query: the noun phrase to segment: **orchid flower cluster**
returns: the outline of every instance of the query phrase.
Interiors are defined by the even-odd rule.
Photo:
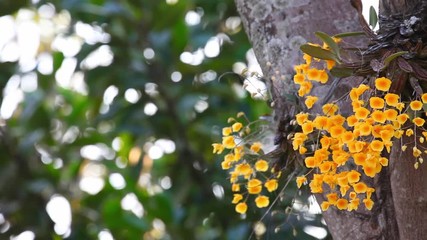
[[[307,111],[298,113],[293,121],[302,129],[290,135],[293,150],[301,155],[308,173],[295,178],[298,189],[307,183],[312,194],[321,193],[327,198],[321,204],[321,209],[325,211],[332,207],[349,211],[358,210],[362,202],[366,210],[372,210],[374,203],[372,196],[376,189],[368,184],[383,168],[388,166],[391,149],[398,139],[405,137],[413,140],[402,142],[401,150],[406,152],[409,143],[415,160],[414,169],[423,163],[423,154],[427,154],[427,146],[423,145],[427,136],[427,131],[424,126],[427,115],[424,109],[427,109],[427,93],[418,95],[410,101],[403,101],[400,95],[390,91],[392,80],[386,77],[370,78],[371,82],[353,87],[345,96],[351,104],[351,111],[340,111],[339,102],[343,99],[317,106],[322,112],[318,114],[308,112],[318,103],[320,96],[310,95],[313,86],[327,83],[332,70],[338,61],[330,59],[318,59],[304,52],[303,58],[305,63],[295,66],[294,82],[298,87],[298,95],[303,98]],[[221,164],[223,169],[229,171],[231,187],[234,194],[232,202],[235,206],[236,213],[245,214],[248,208],[248,200],[252,198],[258,208],[268,207],[271,203],[268,193],[277,190],[280,172],[275,172],[265,157],[263,146],[260,142],[244,137],[250,134],[250,122],[246,126],[234,118],[230,118],[228,127],[222,129],[222,143],[213,143],[213,153],[220,154],[227,151]],[[338,43],[342,40],[332,37],[324,37],[326,45],[306,44],[305,49],[315,48],[311,51],[323,54],[323,50],[333,50],[337,53]],[[237,118],[243,117],[244,113],[238,113]]]
[[[347,211],[357,210],[362,201],[366,209],[371,210],[374,204],[371,194],[376,190],[361,180],[366,178],[361,176],[373,178],[389,163],[388,157],[395,140],[405,136],[414,138],[413,155],[416,160],[414,167],[418,168],[419,164],[423,163],[422,152],[427,153],[423,144],[427,135],[427,131],[423,128],[425,117],[423,109],[427,102],[427,93],[407,103],[402,102],[399,95],[389,92],[392,81],[385,77],[379,77],[375,79],[372,87],[362,84],[352,89],[348,94],[352,107],[352,113],[349,117],[341,115],[339,107],[335,102],[325,104],[321,106],[323,113],[316,115],[302,112],[296,115],[296,121],[302,130],[294,134],[293,143],[293,149],[304,156],[305,166],[310,170],[308,175],[296,177],[298,188],[307,182],[307,176],[312,176],[309,186],[312,193],[325,193],[327,199],[321,203],[321,208],[324,212],[331,206]],[[296,73],[294,77],[294,82],[299,85],[299,95],[305,98],[305,104],[309,110],[317,101],[318,97],[308,95],[314,82],[326,83],[328,80],[324,72],[330,69],[331,62],[326,62],[326,70],[320,70],[311,66],[312,61],[321,62],[305,54],[304,58],[306,62],[295,67]],[[402,151],[406,150],[407,146],[403,144]]]
[[[253,141],[251,137],[247,137],[251,134],[251,122],[245,125],[233,118],[228,119],[230,126],[222,128],[222,143],[216,143],[212,144],[214,154],[221,154],[225,151],[227,152],[221,164],[223,170],[229,170],[230,176],[231,189],[234,193],[232,203],[235,204],[235,211],[241,214],[245,214],[248,208],[248,202],[250,198],[258,208],[264,208],[270,206],[270,198],[267,193],[274,192],[278,187],[278,179],[281,173],[274,173],[274,169],[270,167],[269,162],[263,158],[264,154],[264,145],[259,141]],[[245,118],[244,113],[238,113],[236,118]]]

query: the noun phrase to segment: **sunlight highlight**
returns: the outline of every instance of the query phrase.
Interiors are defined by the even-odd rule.
[[[71,225],[72,219],[71,208],[70,204],[66,198],[60,195],[53,195],[49,201],[46,206],[46,210],[48,214],[52,220],[55,224],[54,229],[57,234],[66,237],[70,235],[71,231]]]

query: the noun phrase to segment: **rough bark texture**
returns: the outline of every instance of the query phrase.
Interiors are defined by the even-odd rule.
[[[425,163],[420,165],[418,169],[414,169],[414,160],[412,156],[411,146],[408,146],[408,150],[402,153],[398,146],[392,150],[392,156],[390,168],[391,174],[390,178],[393,195],[393,199],[396,216],[395,216],[398,226],[400,239],[426,239],[427,233],[427,166]]]
[[[331,35],[342,32],[357,31],[360,27],[355,10],[350,6],[350,1],[340,0],[321,1],[307,0],[235,0],[246,31],[253,45],[254,51],[263,71],[264,76],[270,81],[273,98],[276,122],[278,123],[291,111],[294,103],[290,103],[286,96],[294,95],[295,88],[291,82],[293,71],[293,65],[301,63],[300,45],[308,41],[315,41],[314,32],[322,31]],[[425,239],[427,235],[427,164],[421,164],[419,169],[414,169],[414,161],[410,145],[405,153],[400,152],[399,143],[394,147],[390,156],[390,168],[384,168],[380,175],[375,178],[372,183],[376,189],[374,199],[376,203],[372,211],[360,210],[356,212],[339,211],[331,209],[323,214],[329,229],[334,239]],[[387,16],[400,13],[406,16],[419,1],[391,0],[382,0],[380,4],[381,12]],[[343,81],[337,86],[335,99],[360,81]],[[317,96],[325,95],[329,89],[328,87],[318,88],[314,89]],[[316,198],[320,201],[325,197],[320,195]]]
[[[413,7],[415,7],[421,2],[417,0],[412,1],[410,0],[381,0],[380,3],[381,14],[383,15],[398,14],[404,14],[408,13],[413,10]]]
[[[355,11],[347,11],[351,7],[349,3],[343,0],[323,1],[297,0],[235,0],[236,4],[243,21],[245,29],[253,45],[254,51],[263,71],[264,75],[271,79],[272,87],[271,87],[275,108],[277,120],[287,111],[290,111],[289,107],[282,101],[288,94],[293,95],[295,90],[290,82],[292,78],[293,66],[299,62],[302,55],[299,50],[299,46],[309,41],[315,41],[314,31],[322,31],[331,34],[353,31],[358,29],[358,23]]]
[[[395,213],[395,217],[400,239],[426,239],[427,233],[427,165],[422,163],[418,169],[414,168],[414,159],[412,155],[412,149],[413,145],[408,145],[408,151],[402,152],[400,148],[401,142],[396,142],[390,157],[390,169],[389,167],[390,176],[391,190],[393,198],[393,205]],[[421,4],[427,2],[424,0],[382,0],[380,3],[380,15],[386,19],[394,15],[401,16],[405,19],[409,19],[415,12],[419,11]],[[403,139],[404,143],[413,142],[413,139]]]

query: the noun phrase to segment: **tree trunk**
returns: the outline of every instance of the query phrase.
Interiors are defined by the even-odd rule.
[[[357,11],[351,7],[350,1],[338,0],[325,1],[295,0],[235,0],[246,31],[253,46],[255,54],[261,66],[264,75],[270,85],[274,104],[275,118],[276,123],[280,124],[287,114],[292,116],[296,113],[289,113],[297,103],[291,101],[286,97],[295,95],[295,89],[292,83],[293,66],[302,62],[299,46],[307,41],[314,42],[314,32],[319,31],[325,32],[331,35],[338,33],[354,31],[360,31],[360,26],[357,15]],[[401,142],[395,142],[390,155],[390,166],[383,168],[382,172],[374,179],[372,183],[376,190],[375,194],[376,202],[372,211],[361,210],[350,212],[330,209],[322,214],[334,239],[424,239],[427,234],[427,165],[422,163],[418,169],[414,169],[414,158],[411,151],[400,152]],[[410,13],[419,10],[422,1],[384,0],[380,2],[380,14],[384,16],[383,21],[398,14],[402,20],[410,18]],[[342,89],[347,89],[356,85],[358,81],[347,81],[343,79],[336,88],[338,93],[344,93]],[[325,95],[329,88],[325,87],[314,89],[317,95]],[[316,198],[321,202],[325,197],[320,195]],[[380,21],[380,34],[384,32]],[[359,45],[364,44],[360,41],[354,43]],[[367,39],[362,39],[366,45]],[[408,144],[408,150],[413,149]]]
[[[331,34],[360,30],[355,11],[347,11],[351,6],[342,0],[324,1],[296,0],[278,0],[274,1],[262,0],[235,0],[238,10],[240,14],[246,31],[252,44],[257,59],[260,64],[264,74],[270,80],[271,86],[270,86],[275,103],[276,121],[278,122],[285,112],[289,110],[286,101],[281,101],[288,95],[294,95],[294,90],[292,82],[293,66],[300,62],[302,54],[299,50],[300,45],[315,40],[314,31],[322,31]]]

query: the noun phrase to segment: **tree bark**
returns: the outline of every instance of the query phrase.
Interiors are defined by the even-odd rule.
[[[293,66],[299,62],[302,55],[299,49],[300,45],[315,40],[314,31],[322,31],[331,34],[361,30],[358,26],[357,19],[355,11],[348,11],[350,4],[344,0],[322,1],[300,0],[235,0],[237,7],[242,19],[244,27],[252,44],[255,54],[264,74],[269,81],[274,103],[276,121],[279,121],[287,111],[291,111],[290,106],[286,102],[286,98],[290,95],[294,95],[295,89],[292,83]]]
[[[255,54],[261,66],[264,75],[270,85],[274,106],[276,124],[280,124],[286,114],[293,110],[293,105],[298,104],[289,100],[288,96],[295,96],[295,88],[292,82],[293,66],[302,62],[299,46],[307,41],[314,42],[314,32],[319,31],[325,32],[331,35],[344,32],[360,31],[357,13],[350,5],[350,1],[338,0],[325,1],[295,0],[235,0],[237,8],[241,16],[244,27],[253,46]],[[400,143],[395,142],[390,157],[390,166],[383,169],[380,175],[375,178],[372,183],[376,190],[374,198],[376,202],[373,211],[360,210],[351,212],[330,209],[322,214],[334,239],[424,239],[427,234],[427,167],[422,163],[419,169],[414,169],[414,162],[411,145],[405,153],[400,152]],[[401,13],[407,15],[420,1],[390,0],[384,0],[380,2],[380,9],[385,17]],[[359,81],[340,81],[335,91],[342,95],[344,90],[355,86]],[[330,88],[317,86],[314,90],[318,96],[325,95]],[[320,203],[325,197],[320,195],[316,197]],[[355,44],[361,45],[360,41]]]
[[[397,147],[393,147],[390,165],[390,179],[393,196],[393,200],[394,204],[396,221],[398,226],[400,239],[425,239],[427,235],[427,165],[422,163],[418,169],[414,169],[414,158],[412,155],[412,145],[408,146],[407,151],[403,152],[399,149],[400,143],[396,142]]]
[[[417,0],[413,1],[401,0],[381,0],[380,3],[380,10],[382,15],[386,16],[394,14],[405,14],[409,13],[414,10],[414,6],[415,7],[421,2]]]
[[[412,154],[412,148],[414,145],[410,143],[414,140],[406,138],[394,143],[395,147],[393,147],[390,157],[390,167],[388,170],[390,173],[390,183],[396,222],[399,235],[399,239],[425,239],[427,234],[427,166],[423,164],[416,170],[414,166],[415,160]],[[426,1],[420,0],[414,0],[410,1],[402,0],[380,0],[380,29],[379,34],[382,34],[386,28],[382,28],[382,23],[386,24],[390,18],[399,19],[403,22],[409,19],[414,15],[423,16],[419,11],[425,11]],[[403,144],[407,145],[408,151],[402,152],[400,147]],[[417,136],[420,136],[420,131]],[[420,37],[425,38],[425,36]]]

